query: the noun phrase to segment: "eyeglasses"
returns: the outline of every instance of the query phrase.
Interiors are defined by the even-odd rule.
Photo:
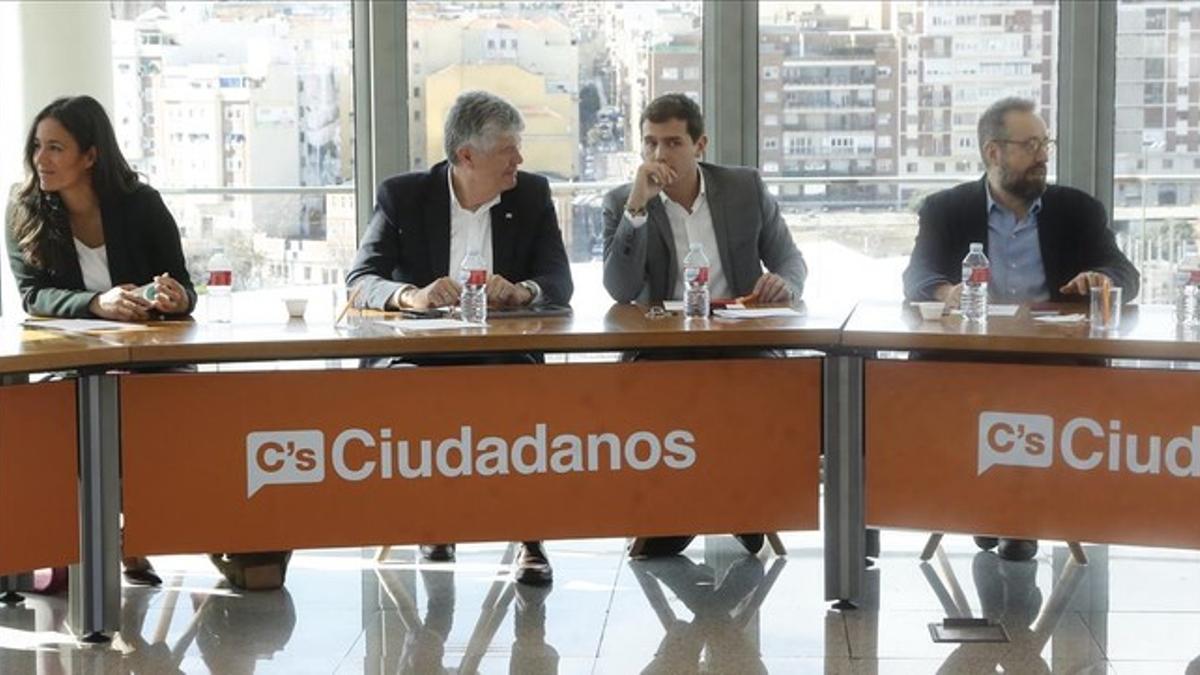
[[[1056,139],[1048,138],[1032,138],[1024,140],[991,139],[995,142],[1001,144],[1012,144],[1020,146],[1028,153],[1035,156],[1044,150],[1048,154],[1053,153],[1056,148],[1057,143]]]

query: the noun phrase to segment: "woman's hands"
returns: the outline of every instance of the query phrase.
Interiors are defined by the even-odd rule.
[[[165,314],[176,314],[184,312],[188,309],[189,300],[184,287],[167,273],[154,277],[155,295],[152,307]]]
[[[95,315],[105,319],[121,321],[143,321],[149,319],[149,310],[154,306],[151,302],[142,298],[133,284],[122,284],[93,297],[89,305],[90,311]]]
[[[186,291],[179,282],[165,273],[154,277],[153,286],[153,301],[144,298],[140,289],[132,284],[122,284],[93,297],[89,305],[90,311],[95,315],[105,319],[121,321],[142,321],[149,320],[151,310],[156,310],[164,314],[177,314],[187,311],[189,301]]]

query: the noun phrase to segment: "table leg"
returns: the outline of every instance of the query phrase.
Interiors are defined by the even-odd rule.
[[[927,561],[931,559],[939,547],[943,537],[943,533],[931,533],[929,538],[919,557],[920,561]]]
[[[864,583],[865,534],[863,448],[863,383],[864,359],[859,356],[831,355],[824,360],[823,383],[823,445],[825,457],[824,514],[825,544],[825,600],[836,601],[834,607],[840,609],[854,609],[860,600]]]
[[[1067,542],[1073,559],[1079,565],[1088,565],[1088,558],[1081,545],[1079,542]]]
[[[18,590],[22,588],[28,589],[32,587],[32,572],[0,576],[0,605],[16,605],[24,602],[25,598]]]
[[[768,542],[773,553],[777,556],[787,556],[787,550],[780,537],[777,532],[770,532],[766,534],[767,543]]]
[[[77,384],[79,451],[79,510],[80,564],[70,567],[70,623],[72,630],[86,642],[105,642],[119,629],[121,546],[119,524],[120,501],[119,458],[119,383],[116,375],[86,374],[79,378]]]
[[[629,558],[637,558],[643,555],[647,538],[645,537],[638,537],[633,539],[633,540],[629,547],[628,554],[627,554]]]

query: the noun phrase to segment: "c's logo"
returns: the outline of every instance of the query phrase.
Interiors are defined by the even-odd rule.
[[[317,430],[288,430],[249,433],[246,438],[247,480],[247,498],[252,497],[261,487],[271,484],[285,484],[318,483],[324,480],[325,474],[324,458],[324,434]]]
[[[1051,416],[991,411],[980,413],[978,432],[978,475],[982,474],[994,465],[1045,468],[1051,466],[1053,455],[1054,422]]]

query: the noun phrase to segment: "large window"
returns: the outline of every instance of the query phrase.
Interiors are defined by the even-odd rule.
[[[1135,2],[1123,0],[1118,5],[1116,74],[1114,220],[1128,254],[1142,272],[1141,302],[1166,302],[1170,297],[1170,273],[1186,243],[1196,244],[1196,205],[1200,203],[1200,2]]]
[[[899,0],[891,2],[760,2],[759,57],[759,167],[781,203],[794,236],[810,262],[811,276],[805,295],[847,298],[901,296],[900,275],[907,262],[916,231],[916,207],[926,194],[981,176],[983,169],[976,138],[977,118],[990,103],[1009,95],[1034,99],[1054,135],[1057,108],[1058,8],[1054,0],[950,2]]]
[[[217,249],[223,249],[235,265],[235,288],[248,289],[337,283],[343,278],[357,246],[352,158],[353,98],[350,2],[304,2],[164,3],[112,0],[113,75],[116,104],[112,116],[124,154],[164,197],[180,227],[188,266],[197,284],[205,279],[208,260]]]
[[[601,286],[602,219],[600,202],[605,191],[629,180],[640,161],[637,121],[644,104],[661,93],[682,92],[701,99],[701,2],[601,2],[584,0],[544,2],[476,2],[462,3],[412,2],[408,3],[409,132],[412,168],[419,171],[445,159],[442,128],[447,110],[461,91],[484,88],[511,101],[523,114],[526,125],[523,140],[524,169],[548,176],[553,184],[559,221],[575,271],[576,303],[611,302]]]

